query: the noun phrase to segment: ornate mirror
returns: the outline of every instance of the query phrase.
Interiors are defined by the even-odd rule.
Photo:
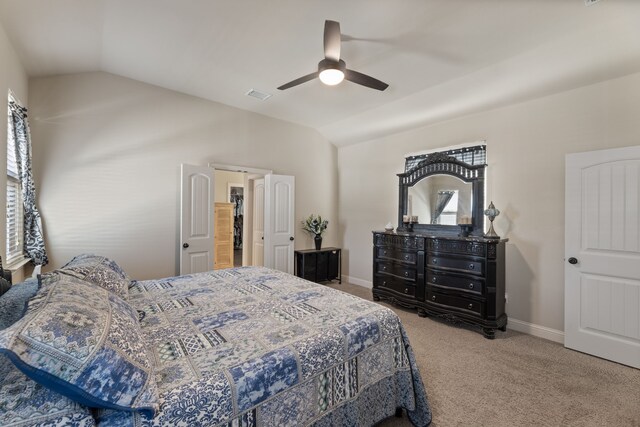
[[[468,224],[468,230],[473,235],[483,235],[484,177],[486,165],[486,145],[477,146],[407,157],[404,173],[399,174],[399,192],[398,231],[406,231],[410,230],[457,234],[460,230],[459,224]]]

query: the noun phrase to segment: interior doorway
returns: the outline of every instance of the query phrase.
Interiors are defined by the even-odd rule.
[[[180,178],[181,182],[180,199],[180,274],[189,274],[213,270],[216,264],[225,269],[233,265],[233,214],[231,209],[232,203],[226,201],[230,195],[231,184],[238,183],[238,174],[225,181],[224,172],[235,172],[243,174],[242,241],[242,266],[263,266],[293,274],[293,258],[295,234],[295,177],[287,175],[275,175],[271,171],[212,164],[201,166],[182,164]],[[261,250],[255,251],[245,242],[255,242],[254,231],[262,233],[259,245]],[[262,198],[253,194],[262,181]],[[218,202],[214,194],[223,194],[225,202]],[[223,190],[214,190],[221,185],[225,186]],[[227,234],[221,234],[226,228]]]
[[[233,267],[239,267],[243,265],[243,249],[246,245],[244,229],[245,215],[245,194],[244,189],[247,173],[243,172],[224,170],[215,168],[215,185],[216,189],[214,198],[216,203],[225,203],[230,204],[230,208],[232,212],[232,220],[228,232],[231,233],[230,239],[233,241]]]
[[[271,174],[271,170],[251,168],[241,166],[217,164],[209,164],[210,167],[215,169],[215,193],[214,197],[216,202],[232,203],[234,207],[233,223],[234,255],[234,267],[257,265],[262,267],[263,263],[261,254],[254,254],[253,242],[254,238],[254,220],[255,214],[253,189],[256,180],[264,179],[264,175]]]

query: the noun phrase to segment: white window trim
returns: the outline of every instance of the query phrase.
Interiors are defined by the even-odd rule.
[[[22,257],[18,257],[12,260],[10,264],[3,266],[3,269],[8,270],[10,270],[12,273],[17,271],[25,265],[30,261],[30,259],[23,255]]]

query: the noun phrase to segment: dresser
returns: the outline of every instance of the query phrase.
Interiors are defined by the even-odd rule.
[[[505,244],[508,239],[486,239],[477,236],[467,237],[414,232],[381,232],[373,231],[373,298],[377,301],[382,299],[409,308],[415,308],[420,316],[436,316],[451,321],[465,323],[481,327],[486,338],[494,338],[496,329],[506,330],[507,318],[505,311]]]

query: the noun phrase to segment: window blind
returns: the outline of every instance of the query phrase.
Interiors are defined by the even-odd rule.
[[[7,148],[7,175],[17,180],[19,179],[18,174],[18,169],[16,157],[15,144],[15,140],[12,133],[12,127],[11,119],[9,116],[8,123]]]
[[[474,146],[466,147],[439,152],[438,154],[443,154],[455,158],[460,161],[473,166],[476,165],[486,164],[486,145],[478,145]],[[405,173],[416,167],[421,162],[429,157],[434,152],[429,154],[424,154],[406,157],[405,160]]]
[[[6,208],[6,264],[11,264],[11,262],[23,257],[23,208],[21,190],[18,175],[18,166],[16,160],[16,154],[15,141],[12,130],[13,128],[10,112],[8,117],[7,138],[7,180],[6,197],[7,201]],[[10,96],[9,101],[12,100]]]
[[[7,183],[7,226],[6,239],[7,245],[6,250],[7,264],[10,264],[12,261],[22,257],[23,249],[22,241],[23,231],[23,216],[20,186],[18,182],[8,178]]]

